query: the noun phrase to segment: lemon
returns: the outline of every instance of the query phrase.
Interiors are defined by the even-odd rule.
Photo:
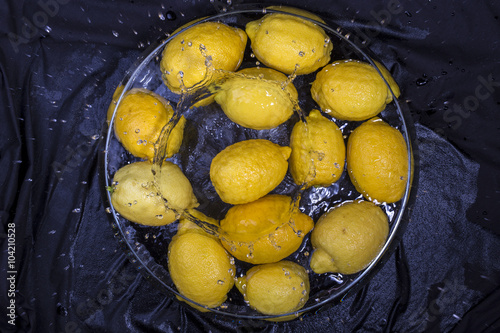
[[[396,129],[386,123],[379,118],[375,117],[365,122],[354,130],[349,137],[347,147],[347,163],[348,173],[352,182],[358,191],[367,199],[373,201],[380,202],[392,203],[400,200],[404,194],[408,178],[408,153],[405,141],[401,133]]]
[[[287,83],[284,90],[282,86],[288,78],[284,74],[269,68],[248,68],[237,72],[246,76],[234,76],[223,83],[220,91],[215,94],[215,101],[219,104],[226,115],[234,122],[244,127],[258,130],[269,129],[276,127],[286,121],[293,114],[294,106],[297,102],[298,94],[292,83]]]
[[[287,159],[289,158],[291,152],[291,148],[286,146],[280,146],[268,140],[262,139],[252,139],[239,142],[227,147],[215,156],[211,163],[210,170],[210,178],[216,191],[224,202],[232,204],[239,204],[251,202],[265,195],[275,188],[285,177],[288,167]]]
[[[117,108],[114,123],[114,128],[116,137],[131,154],[142,159],[147,159],[152,162],[154,156],[154,146],[160,134],[162,129],[172,117],[174,112],[169,103],[162,97],[150,91],[143,89],[136,88],[129,91],[124,97]],[[178,152],[183,138],[183,132],[185,124],[185,119],[183,115],[172,130],[167,141],[167,158]]]
[[[318,104],[323,112],[328,113],[337,119],[357,121],[365,120],[374,116],[381,112],[385,107],[387,103],[391,102],[393,97],[389,88],[375,68],[369,64],[360,61],[352,60],[339,60],[323,68],[316,76],[311,88],[311,93],[313,98]],[[387,70],[381,64],[376,63],[379,68],[390,85],[397,98],[400,94],[398,86]]]
[[[246,26],[245,30],[251,41],[251,47],[253,52],[258,60],[267,66],[287,74],[295,73],[299,75],[311,73],[324,66],[330,61],[330,54],[333,47],[329,38],[321,27],[308,20],[291,15],[279,13],[272,13],[266,15],[261,19],[249,22]],[[280,10],[289,12],[316,19],[318,18],[305,11],[297,9],[290,10],[288,7],[282,7]]]
[[[179,293],[189,300],[187,301],[179,296],[178,299],[186,302],[190,305],[201,311],[208,311],[204,307],[213,308],[220,306],[227,299],[227,294],[234,284],[234,278],[235,270],[234,259],[232,259],[221,245],[219,240],[210,235],[195,229],[186,229],[184,228],[182,232],[175,235],[170,242],[168,250],[168,267],[171,278]],[[192,301],[202,305],[203,307],[198,306],[189,301]]]
[[[205,77],[207,70],[206,59],[200,48],[204,48],[205,56],[210,57],[213,68],[231,71],[236,71],[242,62],[247,40],[247,36],[243,30],[231,27],[222,23],[210,22],[204,22],[196,25],[181,32],[170,41],[168,43],[163,51],[160,64],[163,80],[170,90],[176,93],[181,93],[180,74],[182,71],[182,81],[185,87],[189,88],[202,81]]]
[[[280,315],[296,311],[302,308],[308,300],[310,289],[309,278],[305,268],[291,261],[280,261],[280,262],[255,266],[251,268],[247,271],[246,275],[237,279],[236,285],[238,289],[244,296],[245,301],[254,309],[265,315]],[[293,319],[293,316],[286,319]]]
[[[171,223],[176,220],[176,214],[171,209],[167,209],[161,196],[157,193],[152,172],[152,164],[142,161],[126,165],[119,169],[115,174],[113,180],[114,188],[111,195],[111,203],[117,212],[130,221],[141,224],[155,226],[163,225]],[[165,161],[162,166],[162,174],[160,186],[163,196],[167,200],[169,207],[179,210],[193,208],[199,205],[198,204],[189,181],[184,175],[178,166],[170,162]]]
[[[295,252],[300,246],[304,237],[314,226],[313,220],[307,215],[301,212],[292,202],[291,198],[285,195],[271,194],[250,203],[232,206],[228,211],[225,217],[220,223],[222,244],[232,255],[243,261],[258,264],[277,262]]]
[[[289,162],[290,167],[290,171],[296,184],[300,185],[305,184],[307,188],[313,186],[329,186],[338,180],[342,174],[344,169],[346,150],[342,133],[336,124],[325,117],[317,110],[312,110],[306,120],[306,125],[301,121],[297,122],[294,127],[291,134],[290,144],[292,151]]]
[[[387,216],[379,206],[367,201],[350,201],[337,206],[320,217],[311,235],[311,241],[314,251],[311,257],[310,265],[313,271],[318,274],[329,272],[345,274],[353,274],[367,267],[371,261],[375,258],[383,246],[387,238],[389,229]]]

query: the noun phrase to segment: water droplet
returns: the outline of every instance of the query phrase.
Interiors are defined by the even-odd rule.
[[[301,57],[303,57],[305,54],[305,52],[301,51],[297,54]]]
[[[130,203],[126,204],[130,207],[132,206],[132,203],[128,202]]]
[[[163,215],[159,214],[161,215],[159,215],[154,216],[158,219],[163,219]]]
[[[161,11],[160,13],[159,11],[158,16],[162,21],[165,20],[165,17],[163,13]]]
[[[171,11],[167,11],[166,14],[166,18],[171,21],[175,20],[176,19],[176,15],[175,12]]]
[[[80,208],[76,208],[71,211],[74,213],[80,213],[81,211],[81,209]]]
[[[219,280],[216,282],[220,285],[223,285],[224,283],[224,281],[223,280]]]
[[[412,17],[412,15],[409,11],[405,11],[406,16],[411,17]]]
[[[118,37],[119,35],[119,33],[117,31],[113,30],[112,33],[114,37]]]
[[[137,133],[140,133],[140,129],[136,129],[135,132],[135,133],[139,134]]]
[[[45,26],[44,30],[48,33],[50,33],[52,30],[53,29],[49,26]]]
[[[109,214],[110,212],[111,214],[111,208],[109,207],[108,206],[105,210],[105,212]]]
[[[55,234],[56,232],[56,230],[52,230],[47,233],[49,234]]]
[[[428,83],[428,80],[424,78],[420,78],[416,80],[416,85],[418,86],[422,86]]]
[[[93,139],[91,140],[95,140],[99,139],[100,135],[98,134],[93,135],[91,138]]]

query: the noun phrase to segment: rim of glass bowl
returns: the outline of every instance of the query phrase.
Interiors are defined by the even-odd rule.
[[[376,69],[393,95],[393,101],[402,125],[401,130],[408,149],[407,159],[410,166],[407,176],[407,185],[401,202],[401,206],[390,226],[390,231],[387,239],[383,247],[378,254],[365,269],[339,289],[332,292],[326,298],[301,309],[288,313],[280,315],[247,314],[232,313],[218,309],[207,308],[185,297],[156,276],[148,264],[142,261],[135,246],[128,241],[125,228],[121,223],[111,202],[111,192],[104,190],[111,211],[112,219],[111,224],[115,231],[115,236],[125,248],[130,260],[142,274],[172,296],[174,295],[208,310],[215,314],[243,319],[278,319],[294,315],[298,317],[310,311],[322,308],[328,304],[332,304],[341,297],[362,287],[362,282],[367,281],[368,277],[374,274],[384,263],[396,248],[407,224],[407,216],[411,199],[410,190],[415,182],[415,176],[412,149],[414,140],[411,117],[405,107],[404,102],[398,101],[382,74],[373,61],[372,56],[368,55],[369,51],[364,51],[347,37],[341,34],[341,28],[334,29],[325,23],[319,22],[303,16],[274,9],[261,9],[252,8],[234,9],[204,18],[183,28],[166,39],[146,49],[126,73],[120,84],[125,83],[118,99],[109,123],[104,125],[104,129],[107,133],[105,143],[103,160],[105,189],[112,185],[112,176],[108,173],[109,149],[114,132],[113,127],[116,110],[125,94],[129,91],[133,83],[143,69],[151,60],[159,55],[167,43],[181,32],[199,24],[209,21],[214,21],[238,14],[256,14],[281,13],[298,17],[313,22],[338,38],[343,40]],[[160,265],[155,261],[155,265]]]

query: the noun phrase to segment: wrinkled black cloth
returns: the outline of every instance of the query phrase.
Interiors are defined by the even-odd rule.
[[[407,104],[415,123],[418,184],[414,190],[415,200],[406,231],[396,251],[364,288],[331,305],[293,321],[280,323],[255,322],[202,314],[163,294],[137,271],[115,237],[105,210],[107,205],[102,195],[103,182],[98,157],[106,112],[114,90],[126,72],[146,47],[189,20],[239,6],[244,1],[232,1],[231,5],[217,1],[73,1],[69,0],[5,1],[0,2],[0,209],[2,257],[0,271],[0,332],[223,332],[227,331],[300,332],[495,332],[500,330],[500,215],[497,208],[500,203],[500,115],[500,57],[500,4],[493,1],[324,1],[306,2],[289,0],[281,3],[307,9],[342,27],[356,43],[368,49],[391,70],[402,91],[401,100]],[[9,323],[9,315],[11,281],[15,282],[15,326]],[[9,267],[12,251],[12,229],[15,233],[15,267]]]

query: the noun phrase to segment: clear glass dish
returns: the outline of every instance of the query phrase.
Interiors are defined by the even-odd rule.
[[[222,219],[229,206],[221,201],[213,190],[207,189],[208,170],[212,156],[206,153],[206,141],[200,140],[209,130],[218,132],[210,143],[210,150],[215,149],[221,150],[230,143],[253,138],[266,138],[282,145],[288,145],[291,128],[299,118],[295,115],[277,129],[258,131],[236,126],[225,115],[216,103],[203,107],[186,109],[182,113],[187,119],[183,143],[179,152],[170,159],[180,167],[191,182],[200,205],[197,209],[213,218]],[[390,228],[389,235],[382,249],[369,266],[360,272],[352,275],[309,273],[311,288],[308,302],[298,311],[277,316],[263,315],[250,308],[244,301],[243,297],[235,287],[229,292],[227,301],[220,307],[208,310],[215,314],[244,319],[256,319],[277,320],[281,317],[293,315],[298,316],[310,311],[334,304],[350,293],[361,288],[394,251],[406,227],[408,210],[410,205],[411,174],[409,170],[408,180],[404,197],[396,203],[380,205],[389,217]],[[167,252],[169,241],[176,232],[176,223],[159,227],[149,227],[130,222],[118,214],[111,203],[111,193],[105,190],[104,195],[109,206],[107,210],[116,235],[131,260],[142,274],[170,297],[185,297],[178,293],[170,277],[167,267]],[[159,63],[164,46],[176,35],[172,35],[149,48],[127,72],[119,86],[123,86],[123,90],[117,100],[117,107],[126,92],[134,88],[144,88],[163,96],[176,108],[180,96],[169,91],[162,81]],[[310,188],[303,193],[300,209],[315,220],[330,208],[341,202],[363,197],[354,189],[345,170],[341,179],[329,187]],[[114,112],[108,127],[106,123],[102,161],[104,188],[112,187],[113,175],[121,166],[139,160],[126,151],[116,138],[113,130]],[[374,56],[368,54],[369,50],[355,45],[334,22],[322,23],[313,21],[325,30],[334,46],[331,61],[342,59],[356,59],[373,64]],[[413,165],[411,150],[413,128],[409,114],[402,103],[395,98],[379,116],[387,122],[401,131],[407,144],[409,165]],[[202,19],[190,26],[209,21],[216,21],[244,29],[245,24],[277,10],[264,9],[253,7],[233,10]],[[314,80],[316,73],[296,77],[293,82],[299,93],[299,106],[306,112],[318,108],[309,93],[310,83]],[[309,261],[312,250],[308,234],[299,250],[287,258],[302,265],[309,270]],[[272,192],[290,195],[297,187],[288,173],[283,182]],[[360,122],[334,120],[346,137]],[[248,44],[245,57],[240,69],[257,66]],[[249,264],[237,261],[237,277],[249,268]],[[196,166],[188,156],[194,154],[197,160]]]

